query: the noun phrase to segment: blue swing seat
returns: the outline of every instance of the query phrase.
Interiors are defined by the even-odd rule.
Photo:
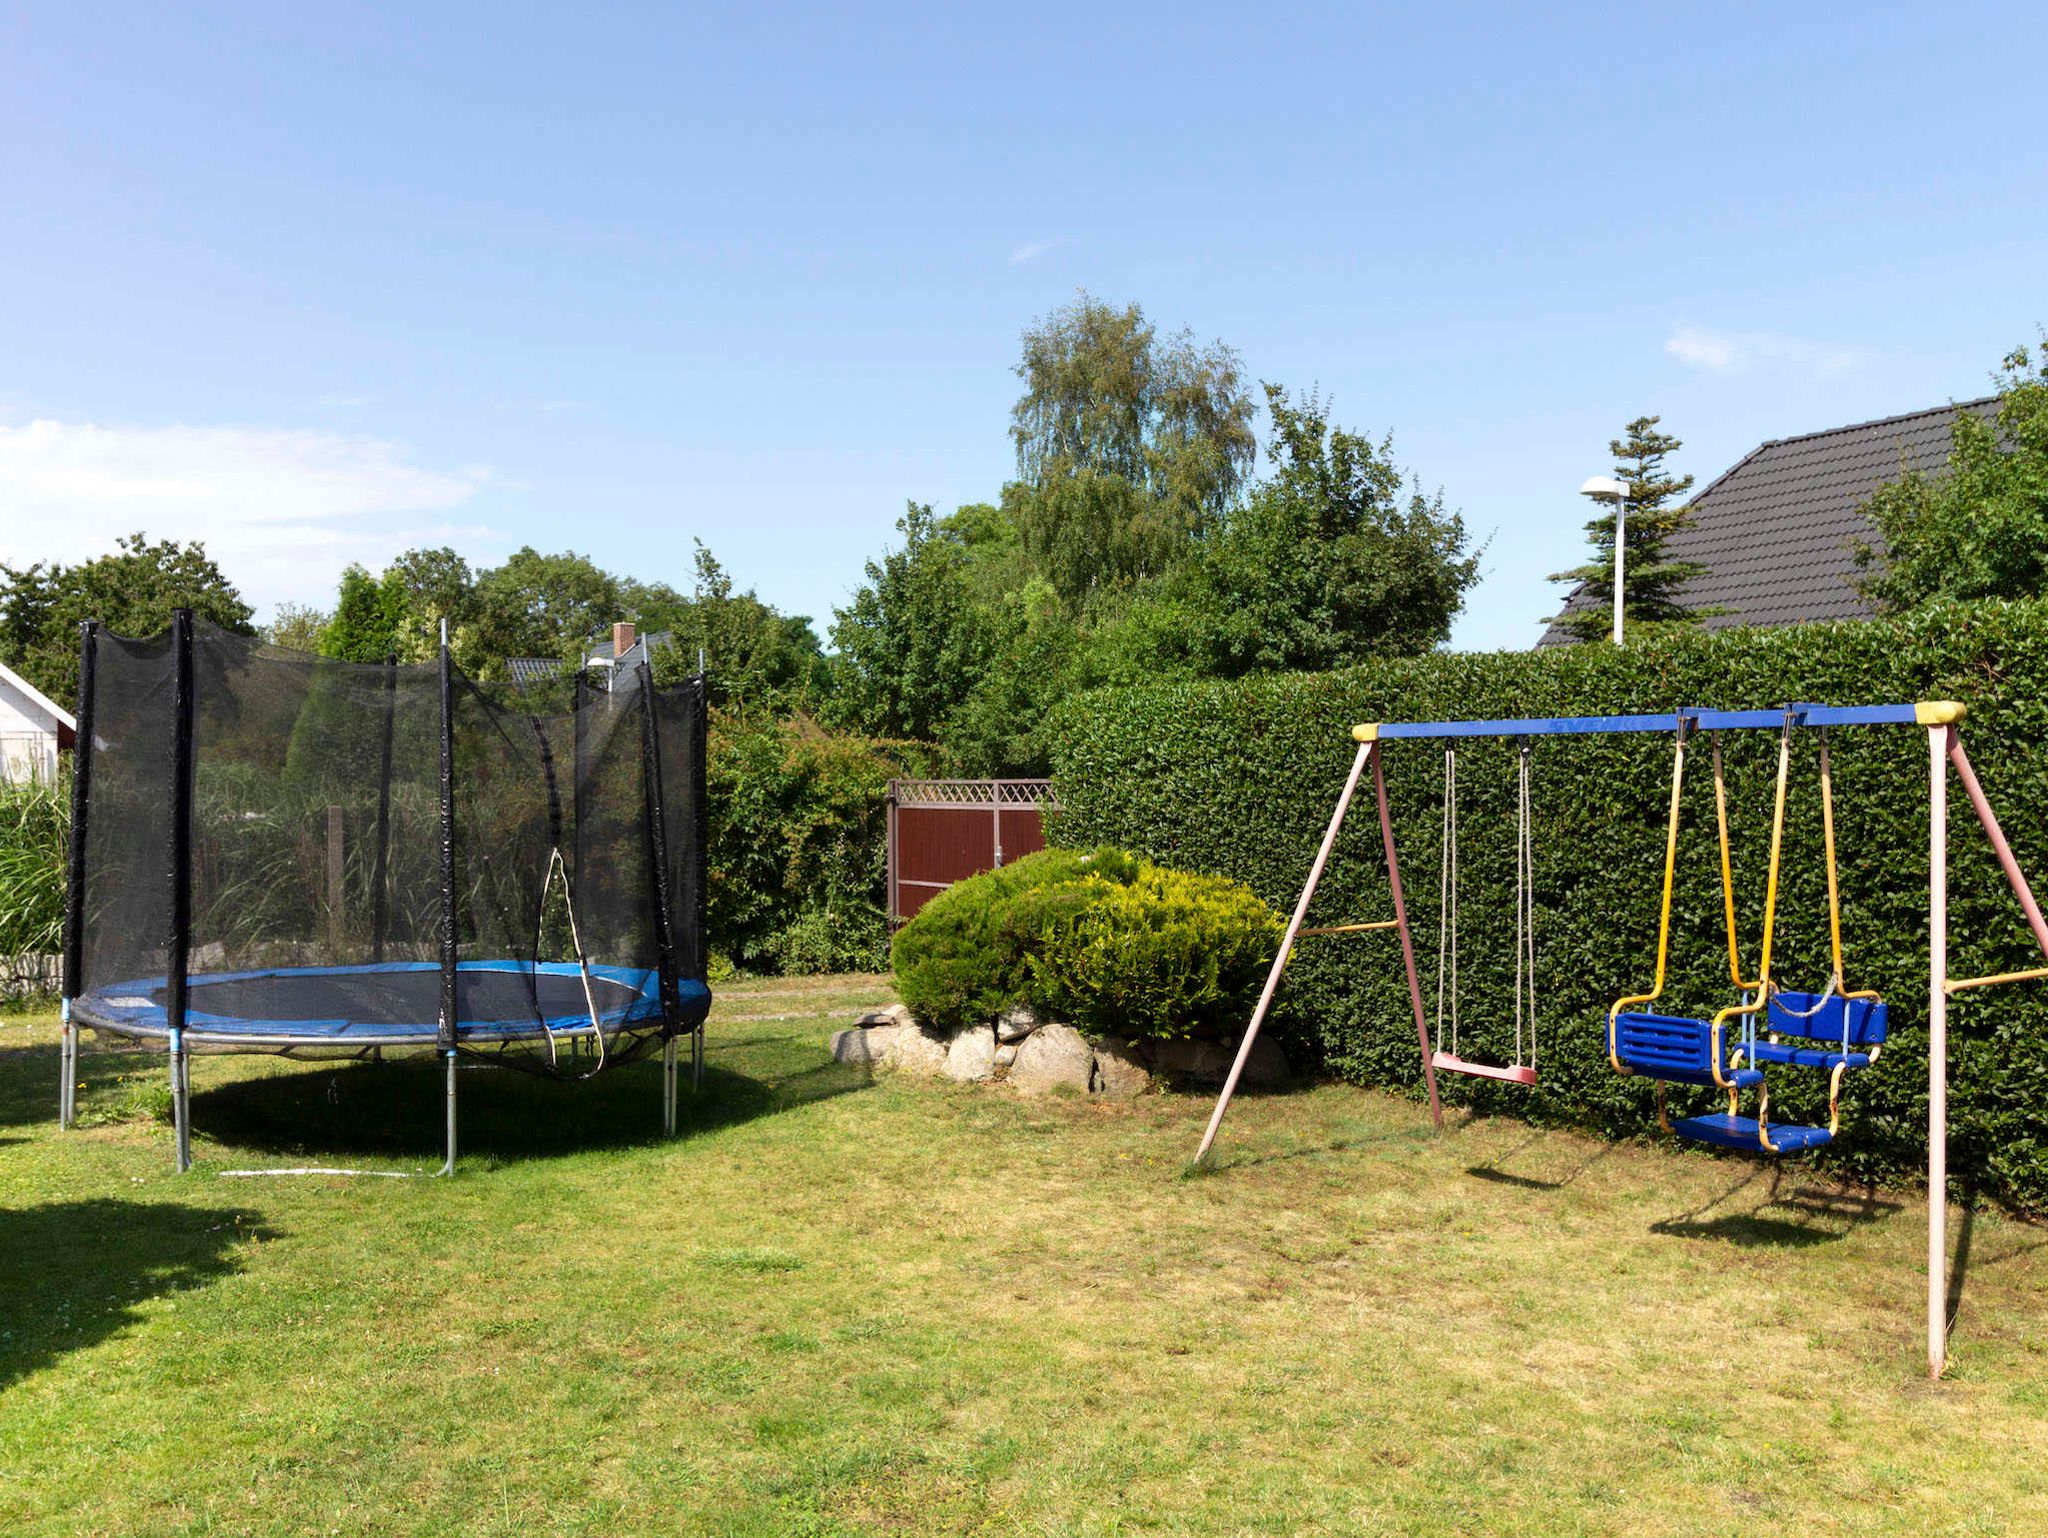
[[[1774,993],[1769,1003],[1766,1031],[1798,1041],[1757,1041],[1753,1054],[1758,1063],[1781,1064],[1830,1070],[1844,1063],[1850,1071],[1868,1067],[1874,1054],[1871,1050],[1885,1043],[1888,1027],[1888,1007],[1880,1001],[1829,996],[1787,991]],[[1851,1050],[1843,1051],[1845,1038]]]
[[[1625,1012],[1615,1017],[1613,1043],[1619,1062],[1641,1076],[1669,1082],[1715,1087],[1745,1088],[1763,1084],[1764,1074],[1757,1068],[1728,1066],[1727,1051],[1731,1038],[1739,1042],[1739,1029],[1723,1028],[1723,1061],[1715,1063],[1711,1021],[1641,1012]]]
[[[1770,1148],[1763,1144],[1756,1119],[1736,1114],[1718,1113],[1684,1118],[1670,1123],[1672,1132],[1683,1138],[1749,1152],[1801,1153],[1825,1146],[1834,1140],[1829,1128],[1794,1124],[1769,1123]]]

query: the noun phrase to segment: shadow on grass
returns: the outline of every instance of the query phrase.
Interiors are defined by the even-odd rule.
[[[1206,1160],[1189,1162],[1182,1170],[1183,1177],[1203,1176],[1233,1170],[1247,1170],[1266,1165],[1320,1157],[1392,1143],[1426,1144],[1436,1136],[1433,1130],[1426,1124],[1419,1127],[1375,1128],[1343,1133],[1311,1143],[1266,1152],[1220,1155],[1213,1149]]]
[[[1751,1169],[1727,1191],[1694,1209],[1651,1224],[1650,1232],[1676,1238],[1714,1240],[1744,1246],[1806,1247],[1841,1240],[1861,1226],[1876,1222],[1899,1210],[1899,1203],[1878,1196],[1874,1189],[1801,1185],[1787,1189],[1787,1170],[1781,1165],[1768,1168],[1769,1183],[1761,1198],[1746,1208],[1709,1217],[1704,1215],[1748,1190],[1767,1174],[1764,1168]]]
[[[1557,1191],[1569,1186],[1594,1166],[1611,1156],[1619,1145],[1611,1142],[1605,1142],[1560,1174],[1553,1176],[1520,1175],[1499,1167],[1504,1163],[1509,1162],[1549,1140],[1543,1133],[1532,1135],[1488,1164],[1469,1166],[1465,1172],[1470,1178],[1527,1191]]]
[[[203,1136],[229,1147],[269,1155],[375,1155],[437,1164],[444,1146],[445,1070],[431,1058],[409,1058],[392,1061],[305,1065],[194,1090],[192,1124]],[[558,1081],[497,1067],[464,1065],[457,1075],[460,1155],[514,1161],[662,1142],[659,1065],[642,1061],[581,1081]],[[692,1091],[687,1059],[679,1072],[677,1136],[690,1137],[865,1089],[873,1082],[867,1069],[810,1058],[801,1065],[759,1076],[707,1063],[701,1088]]]
[[[57,1121],[60,1053],[55,1040],[45,1044],[0,1049],[0,1128]],[[81,1091],[128,1084],[153,1073],[165,1073],[163,1054],[138,1051],[104,1051],[90,1045],[80,1062]]]
[[[239,1268],[235,1248],[245,1240],[279,1237],[246,1209],[95,1199],[0,1211],[0,1391],[23,1376],[51,1365],[68,1352],[91,1346],[134,1321],[138,1302],[202,1286]]]

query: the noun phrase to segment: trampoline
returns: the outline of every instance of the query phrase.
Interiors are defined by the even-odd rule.
[[[87,1028],[165,1050],[169,1056],[177,1168],[190,1169],[190,1056],[197,1051],[364,1058],[416,1050],[446,1058],[447,1174],[456,1164],[456,1069],[460,1059],[576,1080],[658,1051],[665,1131],[675,1131],[678,1042],[690,1038],[695,1082],[701,1082],[703,1025],[712,1001],[705,979],[705,679],[658,689],[646,663],[598,683],[574,673],[544,710],[465,678],[453,666],[444,629],[438,665],[356,664],[290,652],[218,629],[180,610],[168,634],[139,641],[83,625],[65,941],[61,1125],[75,1122],[79,1031]]]
[[[187,1046],[277,1051],[434,1047],[439,1034],[440,970],[437,963],[412,962],[198,974],[188,977],[184,1035]],[[543,1039],[573,1040],[662,1021],[658,971],[594,964],[589,967],[590,999],[577,964],[474,961],[457,964],[457,999],[464,1037],[472,1047]],[[81,1024],[136,1037],[169,1038],[168,979],[150,978],[116,983],[75,999],[71,1015]],[[708,1006],[709,991],[701,982],[683,981],[678,988],[686,1015],[699,1001]],[[595,1024],[588,1005],[597,1004]]]

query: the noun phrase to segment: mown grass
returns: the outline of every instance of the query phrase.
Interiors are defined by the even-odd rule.
[[[463,1076],[464,1167],[457,1180],[222,1180],[219,1170],[271,1162],[431,1168],[439,1153],[435,1070],[202,1059],[196,1069],[197,1172],[173,1176],[155,1056],[88,1056],[82,1130],[55,1131],[56,1034],[46,1021],[0,1021],[0,1533],[851,1534],[855,1533],[1998,1534],[2048,1531],[2048,1233],[1984,1212],[1967,1222],[1952,1381],[1922,1381],[1920,1202],[1909,1194],[1842,1190],[1788,1168],[1458,1120],[1438,1138],[1412,1104],[1337,1086],[1242,1101],[1215,1174],[1185,1173],[1207,1103],[1169,1094],[1113,1106],[870,1078],[828,1062],[824,1032],[884,990],[874,978],[730,986],[714,1014],[706,1090],[685,1100],[686,1136],[662,1142],[651,1066],[568,1087],[481,1072]]]

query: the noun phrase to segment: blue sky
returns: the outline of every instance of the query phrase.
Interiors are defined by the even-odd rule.
[[[445,541],[486,562],[527,541],[686,586],[693,535],[775,604],[828,621],[910,497],[945,507],[993,497],[1012,466],[1006,428],[1019,330],[1081,288],[1237,346],[1252,377],[1323,390],[1343,425],[1380,434],[1491,543],[1457,646],[1527,646],[1558,597],[1542,576],[1581,555],[1579,485],[1627,417],[1654,410],[1687,442],[1679,466],[1709,478],[1759,441],[1985,393],[1999,356],[2048,321],[2048,152],[2035,105],[2048,6],[1617,7],[524,7],[391,7],[11,6],[1,18],[0,561],[84,557],[126,529],[204,540],[258,603],[327,600],[342,562]]]

